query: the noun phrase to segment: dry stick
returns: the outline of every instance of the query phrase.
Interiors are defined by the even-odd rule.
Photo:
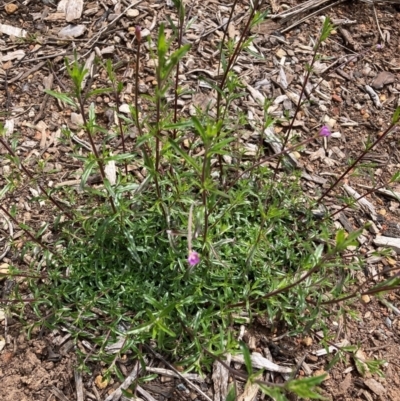
[[[8,304],[27,303],[31,303],[39,301],[43,301],[43,298],[39,298],[21,299],[14,299],[4,298],[0,298],[0,304]]]
[[[231,7],[231,11],[226,24],[226,27],[223,32],[223,36],[221,41],[221,45],[219,57],[218,67],[217,71],[217,75],[219,75],[223,49],[223,45],[225,41],[227,34],[229,26],[232,20],[234,11],[238,0],[235,0]],[[217,108],[217,112],[218,114],[218,110]]]
[[[21,170],[32,180],[35,181],[34,177],[19,159],[16,155],[14,151],[12,149],[3,138],[0,137],[0,143],[5,147],[9,154],[13,156],[14,159],[18,160],[18,165]],[[45,195],[48,199],[50,201],[63,213],[70,219],[73,219],[73,215],[69,212],[65,210],[45,189],[38,181],[37,184],[40,189]]]
[[[236,60],[241,49],[244,38],[250,28],[250,25],[256,10],[259,7],[260,1],[256,0],[244,29],[235,48],[233,55],[229,58],[228,64],[225,70],[220,83],[218,86],[220,90],[217,93],[217,101],[216,105],[217,113],[216,120],[219,121],[220,119],[220,114],[221,94],[224,88],[228,74],[232,66]],[[217,75],[219,75],[221,60],[222,56],[223,46],[233,15],[238,0],[235,0],[231,7],[231,11],[224,32],[223,38],[221,42],[221,47]],[[223,178],[223,159],[221,154],[218,154],[218,163],[220,171],[220,179],[221,185]],[[218,138],[220,134],[220,129],[217,134]],[[208,218],[206,210],[206,218]]]
[[[312,68],[316,60],[318,50],[322,42],[320,37],[315,47],[312,60],[310,65],[307,69],[307,73],[302,84],[299,99],[296,105],[296,108],[292,119],[291,120],[286,134],[282,145],[282,149],[286,149],[285,148],[289,141],[291,131],[292,131],[296,117],[299,111],[302,104],[302,99],[305,92],[306,86],[311,74]],[[280,165],[283,158],[279,157],[276,167],[274,171],[274,181]]]
[[[385,38],[382,32],[380,27],[376,10],[374,1],[373,0],[372,4],[374,15],[378,30],[379,33],[383,43],[385,43]]]
[[[106,180],[106,177],[103,163],[100,157],[94,142],[92,134],[88,128],[88,124],[87,119],[85,113],[83,102],[81,96],[78,97],[78,102],[80,109],[83,121],[83,124],[86,129],[93,153],[96,159],[99,169],[103,182],[107,181]],[[110,194],[109,196],[109,200],[114,213],[117,213],[117,211],[113,200]]]
[[[228,74],[232,66],[236,60],[241,49],[244,38],[248,31],[255,12],[258,9],[260,1],[256,0],[248,19],[244,29],[238,42],[236,46],[233,54],[230,58],[227,66],[220,83],[219,87],[220,91],[218,91],[217,102],[217,106],[219,106],[221,99],[221,95],[220,93],[223,89],[225,85]],[[219,119],[219,107],[217,107],[217,119]],[[233,4],[236,5],[237,1]],[[219,73],[219,70],[216,72]]]
[[[318,204],[331,192],[348,173],[360,162],[363,157],[367,154],[387,136],[397,124],[397,122],[393,123],[391,123],[384,133],[380,136],[373,142],[371,146],[367,147],[359,156],[342,174],[320,197],[316,202]]]
[[[138,136],[141,137],[143,136],[142,127],[139,120],[139,105],[138,101],[139,97],[139,68],[140,64],[141,44],[141,31],[139,25],[135,29],[135,36],[137,43],[136,59],[135,72],[135,97],[134,101],[135,107],[135,120],[136,126],[138,130]],[[145,153],[148,159],[150,160],[151,150],[145,142],[143,152]]]

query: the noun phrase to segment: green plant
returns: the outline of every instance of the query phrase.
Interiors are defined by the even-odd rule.
[[[239,42],[221,40],[221,64],[223,72],[220,83],[210,83],[216,94],[215,114],[210,107],[196,110],[194,117],[179,112],[178,102],[181,92],[178,76],[180,62],[190,50],[190,45],[182,45],[185,15],[183,3],[175,0],[178,11],[178,27],[173,25],[175,36],[168,40],[161,23],[155,44],[149,39],[149,48],[156,60],[154,92],[147,96],[139,96],[139,68],[141,57],[141,30],[136,28],[136,70],[135,95],[129,118],[120,114],[118,99],[122,89],[111,63],[99,64],[107,74],[112,87],[86,91],[82,89],[87,72],[77,59],[65,65],[72,84],[70,93],[47,91],[72,111],[79,112],[92,152],[72,156],[82,164],[81,195],[70,190],[45,188],[42,182],[44,172],[41,163],[35,175],[23,164],[5,138],[0,139],[17,168],[41,189],[40,199],[46,199],[64,220],[49,221],[57,240],[46,246],[41,236],[50,229],[47,225],[35,230],[20,223],[17,216],[0,204],[1,210],[24,230],[29,240],[26,251],[41,247],[46,250],[46,270],[42,272],[43,260],[32,265],[28,274],[15,270],[13,275],[24,274],[33,294],[31,306],[39,317],[36,324],[51,327],[62,323],[76,340],[87,337],[93,345],[92,359],[108,363],[119,374],[115,361],[117,357],[128,352],[141,356],[141,345],[154,340],[158,349],[185,369],[208,369],[216,358],[241,349],[235,334],[243,312],[250,317],[264,316],[270,330],[282,324],[293,335],[324,327],[333,303],[343,301],[343,308],[363,291],[361,287],[349,294],[353,285],[352,271],[361,267],[361,259],[353,258],[350,264],[343,254],[349,246],[355,246],[362,229],[348,235],[333,228],[329,215],[319,220],[313,211],[370,150],[389,133],[398,122],[400,111],[396,113],[388,130],[367,148],[316,201],[304,195],[300,182],[300,173],[292,169],[278,169],[288,154],[309,142],[330,134],[324,126],[317,135],[293,144],[290,132],[303,101],[302,97],[321,43],[326,40],[332,27],[327,18],[315,46],[312,62],[307,69],[295,114],[284,137],[281,153],[265,157],[260,146],[254,158],[247,157],[241,134],[248,122],[243,114],[235,114],[234,103],[245,95],[240,77],[232,69],[239,54],[249,46],[251,39],[247,39],[248,28],[261,18],[257,1],[250,12]],[[108,132],[99,122],[91,97],[110,92],[116,98],[117,130],[122,142],[122,152],[114,152],[109,142]],[[291,379],[283,386],[259,382],[266,394],[284,400],[284,392],[291,391],[303,397],[320,398],[314,389],[323,377],[300,380]],[[267,114],[268,102],[264,102],[264,120],[258,125],[259,135],[275,121]],[[253,373],[247,352],[243,347],[250,381],[259,381],[259,372]],[[107,347],[122,338],[123,342],[116,356],[109,353]],[[397,280],[376,286],[377,291],[398,288]],[[90,186],[87,181],[95,172],[100,174],[101,186]],[[134,127],[138,133],[134,143],[129,143],[125,134]],[[15,305],[23,305],[24,301],[17,285],[14,292]],[[107,166],[122,167],[116,177],[109,174]],[[266,164],[273,159],[279,160],[273,170]],[[81,348],[82,364],[89,357]],[[173,94],[172,111],[167,96]],[[146,114],[139,109],[146,103]],[[131,166],[138,175],[129,174]]]

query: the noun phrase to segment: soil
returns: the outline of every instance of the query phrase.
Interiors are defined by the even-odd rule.
[[[38,401],[55,399],[54,394],[62,393],[70,400],[75,399],[74,371],[76,367],[76,355],[73,349],[63,355],[55,353],[51,332],[44,335],[34,335],[32,340],[27,339],[26,331],[19,322],[9,324],[7,337],[10,342],[3,350],[0,356],[0,377],[2,384],[0,388],[0,399],[6,401]]]
[[[277,19],[261,24],[256,31],[255,50],[264,55],[266,60],[248,61],[245,55],[238,60],[238,72],[247,84],[267,98],[275,99],[287,92],[279,74],[281,64],[284,68],[289,89],[299,90],[299,78],[312,57],[312,47],[321,27],[321,16],[326,15],[335,20],[348,20],[340,23],[321,50],[320,75],[324,80],[316,89],[314,105],[300,111],[295,129],[304,139],[313,134],[325,123],[336,133],[322,148],[321,143],[311,142],[299,156],[299,166],[305,172],[304,189],[310,196],[316,196],[322,186],[326,188],[329,177],[340,174],[368,143],[383,135],[391,120],[394,109],[400,104],[400,22],[398,6],[385,2],[375,5],[376,17],[371,3],[359,1],[348,1],[335,5],[282,34],[283,29],[296,21],[298,17],[283,21]],[[71,55],[74,49],[84,62],[94,50],[115,63],[130,59],[117,74],[125,85],[123,103],[132,102],[133,94],[130,84],[133,71],[134,28],[137,24],[154,37],[159,24],[168,15],[177,18],[168,2],[142,1],[108,30],[107,26],[130,2],[109,1],[84,3],[83,15],[72,23],[84,25],[86,31],[76,39],[58,37],[59,30],[69,24],[52,1],[30,1],[0,4],[0,23],[23,29],[29,34],[23,39],[0,32],[0,121],[7,122],[8,138],[19,132],[19,154],[29,165],[42,158],[47,160],[48,181],[64,185],[78,185],[83,166],[67,156],[75,144],[57,142],[62,124],[70,127],[80,140],[84,140],[70,111],[42,91],[46,87],[62,91],[69,86],[63,63],[64,55]],[[74,348],[62,332],[34,331],[29,340],[26,330],[16,317],[6,320],[0,316],[5,335],[0,336],[0,401],[80,400],[79,382]],[[360,320],[348,319],[331,323],[336,336],[333,343],[346,339],[351,345],[358,345],[366,358],[385,360],[382,377],[376,374],[361,375],[350,354],[331,369],[322,386],[325,397],[334,400],[400,400],[400,316],[371,295],[358,304]],[[182,84],[194,91],[193,98],[185,99],[184,107],[203,103],[208,94],[207,88],[199,86],[198,71],[216,72],[216,59],[212,55],[221,36],[221,18],[228,18],[231,2],[208,0],[187,4],[188,13],[197,18],[185,37],[193,44],[194,51],[183,67]],[[359,281],[363,282],[368,275],[398,266],[397,255],[371,262],[375,250],[374,239],[378,234],[400,239],[399,225],[400,211],[398,199],[375,193],[366,197],[375,209],[374,214],[361,208],[338,215],[338,221],[349,231],[359,228],[367,221],[374,222],[375,230],[367,233],[362,248],[366,256],[366,272],[360,272]],[[290,339],[264,331],[262,321],[247,329],[245,338],[251,349],[263,352],[268,348],[275,362],[294,364],[305,356],[305,363],[298,368],[299,377],[323,372],[333,355],[317,356],[312,352],[322,348],[316,332],[309,338]],[[346,177],[345,182],[360,193],[380,184],[400,194],[400,186],[386,182],[400,167],[398,131],[393,131],[367,156],[374,165],[371,176],[353,174]],[[144,387],[156,400],[204,399],[178,379],[160,378]],[[23,222],[37,227],[50,216],[45,208],[27,206],[34,190],[27,183],[16,198],[1,200],[7,208],[15,206]],[[121,384],[117,379],[102,387],[100,377],[104,367],[93,364],[91,372],[82,375],[84,400],[103,400]],[[147,54],[143,59],[140,74],[143,93],[152,89],[154,73]],[[243,14],[247,7],[247,1],[239,1],[234,16],[235,29],[228,30],[232,39],[244,26]],[[112,97],[105,95],[96,97],[96,112],[108,123],[107,110],[114,105]],[[261,112],[256,99],[250,95],[237,106],[258,116]],[[289,114],[295,110],[287,98],[272,111],[282,116],[285,109]],[[274,15],[296,5],[293,1],[285,4],[273,1],[272,6]],[[200,387],[209,397],[213,397],[212,379],[208,375]],[[5,159],[1,161],[0,185],[4,186],[9,164]],[[100,74],[91,79],[88,85],[105,86],[105,76]],[[395,308],[400,306],[399,294],[393,293],[385,297]],[[127,361],[121,369],[128,375],[133,368],[133,361]],[[6,279],[0,284],[3,301],[8,293]],[[335,211],[335,197],[328,197],[327,206]],[[375,99],[365,91],[368,84],[378,95]],[[16,262],[8,252],[1,262]],[[153,359],[154,366],[166,367],[164,363]],[[276,128],[276,134],[286,127],[283,123]],[[284,379],[276,375],[269,378],[278,382]],[[18,231],[13,235],[16,243],[21,236]],[[310,82],[316,84],[319,78],[315,75]],[[335,195],[344,195],[339,188]],[[3,236],[0,245],[6,247]],[[1,155],[7,151],[0,146]]]

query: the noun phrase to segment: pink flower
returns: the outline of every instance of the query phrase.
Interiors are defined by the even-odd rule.
[[[327,137],[331,136],[331,134],[330,130],[328,126],[325,125],[320,129],[319,134],[319,135],[323,137]]]
[[[195,251],[190,250],[189,253],[188,259],[187,259],[190,266],[194,266],[198,264],[200,262],[200,258],[199,254]]]

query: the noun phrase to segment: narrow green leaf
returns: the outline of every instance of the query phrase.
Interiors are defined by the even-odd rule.
[[[236,393],[235,386],[231,384],[230,387],[229,391],[226,398],[226,401],[235,401],[236,399]]]
[[[168,137],[168,142],[179,155],[189,164],[193,167],[198,174],[201,174],[201,166],[198,165],[195,159],[190,156],[184,151],[180,148],[178,144],[172,139]]]
[[[84,188],[85,184],[86,184],[87,180],[91,173],[93,169],[96,165],[97,164],[96,160],[92,160],[86,165],[81,178],[81,188]]]
[[[243,355],[246,368],[247,372],[250,376],[253,374],[253,370],[252,365],[250,352],[247,346],[244,342],[241,342],[240,345]]]
[[[392,117],[392,124],[397,124],[400,118],[400,107],[397,107]]]
[[[75,108],[76,110],[77,106],[77,105],[72,98],[67,95],[63,93],[56,92],[51,90],[45,90],[44,92],[54,97],[71,106]]]

